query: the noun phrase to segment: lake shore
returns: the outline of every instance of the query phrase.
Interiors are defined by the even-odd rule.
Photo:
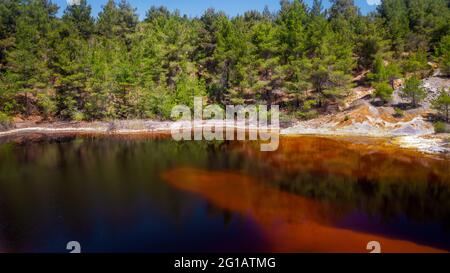
[[[116,135],[158,133],[170,133],[171,127],[176,122],[166,121],[142,120],[116,120],[118,121],[103,122],[99,121],[93,122],[74,122],[64,121],[40,123],[26,122],[16,123],[11,129],[0,131],[0,138],[18,136],[32,133],[45,134],[71,134],[84,133],[99,134]],[[310,135],[330,137],[350,137],[354,140],[362,138],[381,138],[388,139],[390,144],[403,148],[417,150],[421,152],[435,154],[450,153],[450,134],[433,134],[429,133],[417,134],[395,134],[389,131],[381,132],[374,130],[349,130],[329,127],[323,128],[315,128],[294,126],[286,128],[280,128],[280,134],[283,136],[295,136]],[[218,124],[213,121],[209,121],[209,123],[205,122],[196,126],[197,129]],[[247,128],[242,124],[231,124],[227,123],[227,127],[232,127],[237,130]],[[257,127],[249,127],[253,130],[257,130]]]

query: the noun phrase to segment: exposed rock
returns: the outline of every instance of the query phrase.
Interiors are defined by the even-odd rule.
[[[13,123],[17,123],[24,122],[24,119],[18,116],[12,118]]]
[[[435,62],[428,62],[427,64],[432,68],[430,69],[437,70],[439,68],[439,64]]]
[[[397,137],[399,143],[403,147],[415,147],[420,150],[430,152],[439,152],[450,151],[448,142],[438,138],[434,138],[434,126],[423,117],[433,111],[430,107],[433,100],[439,95],[441,90],[450,88],[450,79],[441,77],[432,76],[423,80],[423,86],[427,92],[427,97],[418,108],[406,110],[401,118],[397,116],[393,107],[376,107],[370,104],[370,100],[367,96],[353,101],[347,101],[348,108],[344,111],[340,113],[324,116],[318,118],[313,120],[299,122],[292,127],[282,130],[282,134],[346,135],[360,135],[382,137]],[[396,106],[401,105],[407,105],[409,102],[400,96],[401,88],[404,84],[404,80],[397,80],[392,83],[396,88],[393,95],[393,99],[390,105]]]
[[[396,79],[392,81],[392,86],[395,90],[403,87],[403,86],[405,82],[405,80],[403,79]]]
[[[430,77],[423,80],[423,85],[422,85],[427,91],[427,96],[424,101],[429,106],[430,103],[438,97],[442,89],[444,89],[449,90],[450,86],[450,78],[436,77],[432,76],[434,77]]]

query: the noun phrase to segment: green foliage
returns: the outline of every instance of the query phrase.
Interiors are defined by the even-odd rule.
[[[399,118],[403,117],[404,116],[404,112],[401,108],[397,108],[397,107],[394,109],[395,111],[394,117]]]
[[[40,109],[40,111],[45,119],[52,117],[56,114],[57,107],[56,103],[53,98],[49,95],[45,93],[41,93],[37,95],[37,104]]]
[[[450,18],[450,11],[448,5],[448,1],[444,0],[383,0],[378,9],[378,13],[384,20],[384,24],[387,29],[386,35],[392,42],[393,48],[399,56],[403,51],[410,51],[414,52],[421,51],[427,51],[434,48],[436,44],[440,41],[442,36],[448,34]]]
[[[305,110],[300,110],[296,112],[295,113],[295,118],[303,120],[308,120],[313,119],[318,117],[319,115],[317,111],[318,110],[312,109],[303,109]]]
[[[138,17],[134,8],[125,0],[120,0],[118,5],[115,0],[108,0],[102,11],[99,13],[97,26],[97,30],[99,34],[108,38],[119,38],[123,41],[128,40],[128,35],[134,31],[138,23]]]
[[[17,19],[19,15],[20,10],[19,9],[19,0],[2,0],[0,3],[0,73],[4,72],[5,70],[7,52],[14,46],[14,34],[16,30]],[[3,89],[0,85],[0,90]],[[0,91],[1,96],[2,91]]]
[[[319,115],[318,111],[317,110],[317,105],[318,101],[313,99],[309,98],[310,99],[300,100],[295,104],[292,105],[287,109],[286,114],[295,119],[310,119]]]
[[[437,110],[441,116],[445,119],[446,123],[450,121],[450,96],[449,92],[443,89],[440,94],[432,103],[433,108]]]
[[[58,7],[49,0],[2,0],[0,4],[0,110],[11,115],[21,114],[25,116],[39,114],[46,118],[86,120],[102,120],[144,118],[168,119],[172,108],[176,104],[192,105],[194,96],[207,97],[208,101],[219,104],[272,103],[280,102],[296,116],[307,119],[324,110],[327,105],[339,103],[351,90],[353,75],[360,71],[371,70],[368,79],[378,86],[378,96],[387,102],[390,91],[385,84],[401,75],[400,63],[406,72],[416,72],[427,68],[428,54],[435,51],[444,73],[449,73],[449,11],[446,0],[384,0],[376,12],[362,16],[353,0],[332,0],[328,10],[324,10],[320,0],[314,0],[311,9],[301,0],[283,0],[277,13],[252,11],[233,17],[209,9],[199,18],[190,18],[162,7],[151,7],[144,21],[139,21],[136,11],[126,0],[108,0],[95,20],[87,0],[81,0],[79,5],[68,5],[61,18],[56,17]],[[421,97],[412,92],[415,101]]]
[[[449,76],[450,76],[450,54],[446,53],[448,54],[443,55],[441,63],[441,70],[444,75]]]
[[[401,91],[401,95],[402,97],[410,99],[413,107],[416,107],[418,103],[420,103],[426,96],[426,90],[421,86],[421,82],[418,78],[414,76],[407,80],[406,79],[405,85]]]
[[[331,25],[334,31],[336,31],[343,40],[351,41],[355,41],[357,31],[361,24],[361,20],[360,13],[359,9],[355,5],[353,0],[331,0],[331,6],[329,12],[329,16]]]
[[[376,83],[389,82],[390,82],[399,77],[402,75],[400,67],[395,63],[392,62],[387,64],[379,54],[375,58],[373,66],[373,70],[368,75],[368,79]]]
[[[403,65],[403,70],[406,72],[410,72],[412,73],[417,72],[428,69],[427,59],[427,55],[426,52],[418,52],[410,55]]]
[[[83,113],[79,112],[75,112],[73,113],[71,118],[75,121],[79,121],[78,122],[85,120],[85,115]]]
[[[450,20],[450,11],[448,7],[448,1],[444,0],[404,0],[407,4],[408,8],[409,25],[412,32],[407,38],[407,49],[411,51],[429,51],[430,48],[434,48],[444,35],[449,34]]]
[[[450,76],[450,35],[445,35],[442,39],[436,51],[437,55],[440,57],[441,71],[444,75],[449,76]]]
[[[405,45],[405,40],[410,31],[409,26],[409,19],[407,6],[406,1],[402,0],[383,0],[381,4],[378,9],[379,14],[385,21],[385,26],[387,30],[387,35],[391,41],[394,50],[399,53],[404,51]]]
[[[443,122],[439,122],[441,121],[434,123],[434,127],[435,133],[446,133],[450,131],[447,129],[447,125]]]
[[[356,44],[355,51],[358,57],[358,64],[360,68],[369,69],[374,69],[377,59],[388,59],[392,53],[389,50],[390,42],[385,36],[384,29],[382,24],[382,20],[378,17],[372,15],[372,16],[363,17],[361,20],[361,26],[358,32],[359,32],[356,38]]]
[[[21,5],[19,9],[20,11],[15,23],[14,44],[6,53],[6,71],[4,79],[8,84],[9,92],[27,92],[36,88],[41,88],[50,82],[51,70],[49,67],[51,57],[49,53],[51,46],[51,40],[54,38],[56,21],[55,15],[58,8],[46,0],[30,0]]]
[[[10,127],[12,123],[11,122],[11,118],[6,114],[0,111],[0,129],[6,129]]]
[[[89,38],[93,34],[95,25],[94,24],[94,20],[91,15],[91,7],[87,4],[87,0],[80,0],[78,4],[74,5],[68,5],[67,9],[64,12],[62,19],[65,23],[71,25],[71,31],[76,30],[81,36],[85,38]]]
[[[374,96],[375,97],[380,99],[385,103],[391,100],[392,99],[393,89],[388,83],[382,82],[383,83],[378,83],[375,85],[375,89]]]

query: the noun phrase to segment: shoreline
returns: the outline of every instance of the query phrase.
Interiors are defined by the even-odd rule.
[[[168,121],[136,120],[117,120],[119,121],[105,122],[96,121],[94,122],[71,122],[60,121],[36,124],[28,122],[20,123],[16,123],[14,128],[8,130],[0,131],[0,139],[13,136],[18,136],[35,133],[40,134],[81,134],[86,133],[112,135],[170,133],[171,127],[176,122]],[[433,134],[406,134],[402,135],[374,132],[368,132],[341,130],[338,128],[305,128],[305,130],[291,130],[295,127],[290,127],[286,128],[280,128],[280,135],[288,137],[305,136],[332,137],[370,138],[389,139],[391,144],[401,148],[416,150],[420,152],[432,154],[450,154],[450,134],[443,134],[439,135]],[[225,123],[225,126],[232,127],[236,130],[245,129],[254,130],[258,130],[258,126],[244,126],[244,124],[233,124]],[[205,122],[195,125],[194,129],[200,129],[209,126],[213,126],[217,124],[213,121]]]

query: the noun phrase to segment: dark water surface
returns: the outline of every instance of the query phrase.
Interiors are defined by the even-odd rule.
[[[379,241],[386,252],[423,252],[450,251],[450,160],[442,156],[430,156],[411,151],[394,148],[379,140],[357,140],[308,137],[282,137],[279,151],[269,153],[260,152],[258,143],[228,142],[176,142],[163,135],[143,136],[60,136],[45,137],[34,135],[18,139],[0,140],[0,252],[67,252],[66,245],[68,241],[80,241],[83,252],[193,252],[220,251],[243,252],[367,252],[366,246],[369,241]]]

